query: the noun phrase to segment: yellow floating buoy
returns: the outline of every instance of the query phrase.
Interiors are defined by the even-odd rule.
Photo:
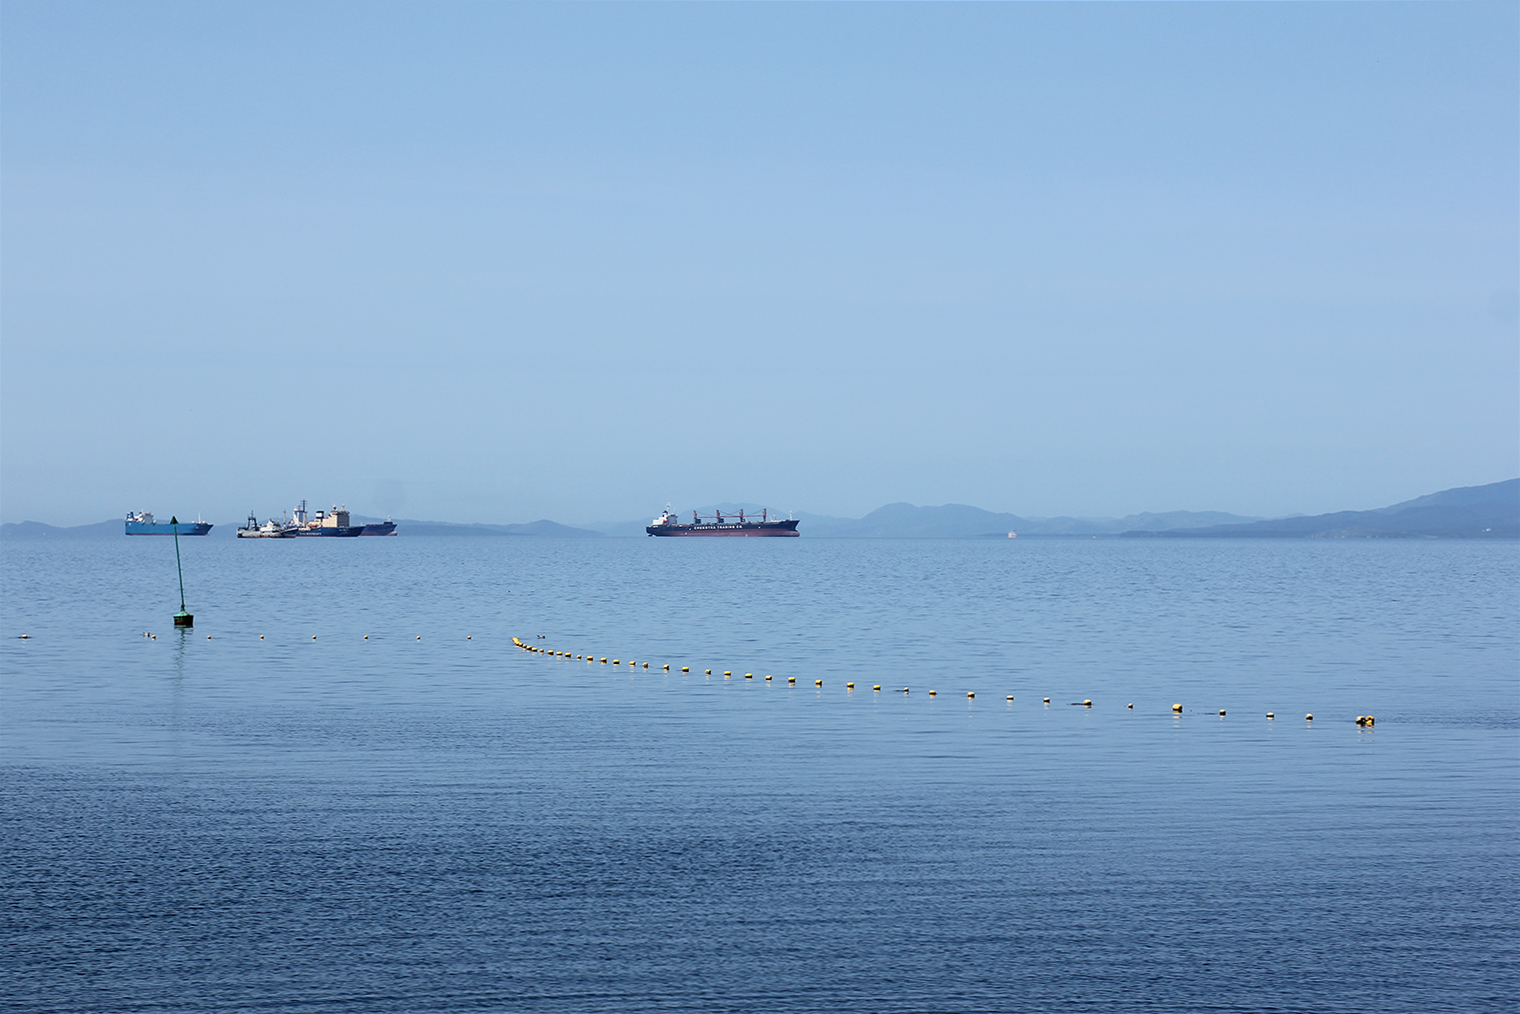
[[[1128,710],[1133,710],[1134,706],[1132,702],[1127,705]]]
[[[1009,701],[1013,701],[1014,699],[1014,695],[1007,695],[1006,700]]]
[[[421,635],[417,635],[416,638],[417,640],[421,640],[422,639]]]
[[[928,693],[929,696],[935,696],[937,695],[937,691],[935,690],[930,690]]]
[[[1226,715],[1226,710],[1224,709],[1220,709],[1218,714],[1222,717]]]
[[[815,679],[815,686],[823,686],[823,679]]]
[[[468,640],[472,639],[472,635],[467,635],[467,640]]]
[[[317,639],[317,635],[312,635],[312,639],[315,640]]]
[[[712,675],[712,670],[710,669],[706,669],[705,672],[706,675]]]
[[[910,688],[906,687],[903,687],[900,692],[906,694],[910,693]]]
[[[846,687],[847,690],[853,690],[855,686],[854,682],[847,682]]]
[[[211,635],[207,635],[207,640],[212,639]]]
[[[1051,699],[1049,697],[1045,697],[1044,699],[1043,697],[1043,703],[1047,705],[1051,703]]]
[[[1313,716],[1311,712],[1310,714],[1306,714],[1305,719],[1307,721],[1313,721]]]
[[[1374,716],[1368,715],[1365,719],[1365,725],[1370,726],[1375,725],[1375,720]]]
[[[1270,720],[1271,719],[1275,719],[1275,714],[1272,712],[1267,712],[1265,717]]]
[[[744,676],[745,679],[751,679],[753,678],[753,674],[751,673],[745,673]]]
[[[689,672],[689,667],[682,666],[680,671],[684,673]]]
[[[1172,711],[1175,713],[1180,713],[1183,709],[1181,703],[1175,703],[1172,707]]]
[[[1082,703],[1083,706],[1087,708],[1092,708],[1092,700],[1085,699]]]
[[[873,685],[873,691],[880,691],[882,686],[878,685]]]
[[[969,698],[974,698],[976,693],[972,692],[967,692],[967,696],[969,700]]]
[[[724,671],[723,675],[726,677],[730,677],[732,675],[731,671]]]
[[[613,665],[617,665],[620,664],[620,660],[615,658],[611,661]]]
[[[608,660],[607,657],[603,657],[599,660],[601,664],[607,664]]]
[[[788,677],[788,682],[791,683],[795,683],[796,681],[796,677]]]
[[[641,664],[644,669],[649,669],[649,663],[645,662]]]
[[[773,677],[772,676],[771,674],[768,674],[763,677],[767,681],[771,681]]]
[[[260,640],[265,639],[265,635],[260,635]],[[365,639],[367,639],[368,635],[365,635]]]
[[[668,672],[671,668],[669,664],[665,664],[663,667],[663,670]]]

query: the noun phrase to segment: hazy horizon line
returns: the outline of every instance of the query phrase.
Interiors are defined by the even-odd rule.
[[[995,509],[954,501],[932,504],[916,504],[903,499],[886,502],[858,517],[803,510],[789,511],[785,513],[841,520],[860,520],[885,507],[901,504],[916,508],[968,507],[993,514],[1006,515],[1032,521],[1045,521],[1067,519],[1083,521],[1111,521],[1148,515],[1189,514],[1218,514],[1254,520],[1274,520],[1360,510],[1377,510],[1395,504],[1382,504],[1372,507],[1343,507],[1333,511],[1309,512],[1299,511],[1280,514],[1244,514],[1238,511],[1192,508],[1150,509],[1118,514],[1079,514],[1073,513],[1039,514]],[[593,526],[629,524],[640,519],[631,518],[566,521],[545,517],[522,521],[447,520],[442,518],[408,517],[401,520],[417,523],[460,525],[505,526],[530,524],[546,521],[574,528]],[[73,524],[60,524],[35,518],[0,522],[5,525],[38,524],[61,529],[88,527],[122,520],[114,517],[96,521]],[[765,509],[767,505],[745,501],[716,501],[681,510],[742,509]],[[1462,489],[1472,489],[1520,479],[1520,475],[1503,479],[1430,491],[1420,496]],[[350,513],[363,517],[397,519],[396,513],[350,509]],[[214,521],[218,526],[236,522]]]

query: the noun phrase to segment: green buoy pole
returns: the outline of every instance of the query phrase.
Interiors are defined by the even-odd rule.
[[[173,616],[173,622],[176,627],[193,627],[193,615],[187,612],[185,606],[182,567],[178,539],[178,524],[176,516],[171,516],[176,553],[176,561],[181,597],[180,611]]]

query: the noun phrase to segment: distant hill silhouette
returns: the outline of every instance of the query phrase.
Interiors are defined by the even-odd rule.
[[[396,519],[397,537],[459,536],[468,537],[515,537],[588,538],[602,538],[604,533],[563,525],[546,519],[524,524],[460,524],[444,522]]]
[[[1062,517],[1044,518],[993,512],[967,505],[917,506],[906,503],[888,504],[859,519],[800,514],[803,524],[800,529],[806,536],[825,538],[1006,538],[1011,531],[1020,536],[1075,536],[1116,535],[1131,529],[1161,529],[1258,520],[1225,513],[1180,511],[1138,514],[1119,519]]]
[[[1321,515],[1158,532],[1132,531],[1123,534],[1130,537],[1245,538],[1520,538],[1520,478],[1481,486],[1454,488],[1370,511],[1347,511]]]
[[[799,532],[807,538],[1006,538],[1010,530],[1021,536],[1073,536],[1116,535],[1132,529],[1164,529],[1188,526],[1196,527],[1259,520],[1226,513],[1178,511],[1132,515],[1124,518],[1033,518],[994,512],[967,505],[918,506],[906,503],[888,504],[859,519],[798,512],[794,515],[802,522]],[[623,537],[644,536],[648,520],[587,525],[607,535]],[[741,506],[748,513],[759,515],[760,505],[726,503],[715,506],[728,515],[736,513]],[[696,508],[699,514],[711,516],[714,506]],[[685,517],[691,508],[679,512]]]
[[[117,519],[87,525],[64,527],[57,527],[33,521],[27,521],[0,525],[0,537],[9,538],[69,538],[67,539],[121,537],[125,535],[124,520]]]
[[[1520,478],[1487,485],[1449,489],[1379,509],[1265,520],[1217,512],[1177,511],[1129,515],[1123,518],[1029,517],[993,512],[967,505],[916,506],[908,503],[890,503],[858,519],[799,513],[801,535],[816,538],[1006,538],[1011,531],[1021,537],[1082,537],[1103,536],[1212,538],[1223,537],[1260,538],[1520,538],[1520,482]],[[607,536],[644,537],[648,519],[573,527],[546,520],[522,524],[473,524],[397,519],[397,536],[598,538]],[[0,538],[110,538],[124,535],[121,519],[63,528],[30,521],[0,525]],[[760,514],[761,505],[726,503],[696,508],[700,514]],[[216,525],[209,537],[233,538],[237,524]],[[355,522],[379,521],[355,515]]]

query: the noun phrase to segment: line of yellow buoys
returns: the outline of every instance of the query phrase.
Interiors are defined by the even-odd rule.
[[[589,663],[609,664],[609,657],[589,654],[575,654],[530,644],[514,636],[512,640],[515,646],[527,652],[541,654],[566,659],[583,660]],[[650,662],[639,663],[631,659],[624,663],[619,658],[610,658],[610,664],[616,666],[626,664],[631,670],[641,666],[647,670],[650,666]],[[1364,728],[1371,728],[1375,721],[1374,716],[1356,716],[1355,724]],[[1091,710],[1095,704],[1090,698],[1068,703]],[[1182,703],[1174,703],[1171,710],[1174,715],[1181,715],[1184,710]],[[845,686],[846,692],[854,692],[855,682],[846,682]],[[909,687],[903,687],[896,692],[906,695],[911,692]],[[732,678],[732,670],[725,670],[722,674],[725,679]],[[787,677],[788,685],[796,685],[797,677]],[[966,691],[967,699],[975,699],[976,691]],[[1266,712],[1265,719],[1275,720],[1275,712]],[[1224,718],[1228,711],[1222,708],[1218,710],[1218,717]],[[671,664],[662,664],[661,669],[667,673],[671,670]],[[815,687],[822,687],[824,682],[821,678],[814,680]],[[1051,703],[1051,698],[1045,697],[1041,701],[1047,708]],[[1305,714],[1305,722],[1313,722],[1313,713]],[[1016,695],[1008,694],[1005,698],[1005,702],[1013,702]],[[744,680],[754,679],[754,673],[744,673]],[[872,685],[873,692],[881,692],[882,685]],[[690,670],[690,666],[681,666],[680,671],[687,674]],[[930,697],[937,697],[937,691],[932,689],[927,692]],[[708,676],[713,675],[713,669],[709,668],[703,671]],[[1128,703],[1125,710],[1134,710],[1134,703]],[[774,678],[769,673],[763,677],[766,682]]]
[[[590,654],[576,654],[532,645],[513,635],[511,639],[514,645],[523,651],[567,659],[583,660],[589,664],[599,663],[603,665],[626,666],[630,669],[642,668],[647,671],[652,663],[597,656]],[[1369,730],[1375,726],[1375,717],[1371,715],[1355,716],[1355,725]],[[1093,708],[1093,700],[1086,699],[1068,703],[1088,709]],[[1185,709],[1181,703],[1174,703],[1171,708],[1172,715],[1181,715]],[[152,640],[158,639],[155,633],[144,631],[141,637]],[[845,682],[846,692],[855,691],[855,682]],[[966,691],[966,699],[975,700],[975,691]],[[1265,719],[1275,720],[1275,712],[1265,712]],[[822,687],[825,682],[821,679],[814,679],[814,687]],[[906,695],[910,693],[910,687],[902,687],[897,692]],[[725,670],[722,674],[725,679],[732,678],[732,670]],[[787,677],[788,685],[796,685],[797,677]],[[1304,716],[1306,722],[1314,722],[1313,712]],[[1225,718],[1227,710],[1220,708],[1217,713],[1220,718]],[[669,664],[661,664],[661,670],[667,672],[673,667]],[[1041,702],[1047,707],[1053,702],[1046,696]],[[690,673],[690,666],[681,666],[679,672]],[[754,673],[744,673],[744,680],[754,679]],[[1007,694],[1005,702],[1013,702],[1016,695]],[[882,685],[872,685],[873,692],[881,692]],[[936,697],[938,691],[930,689],[927,696]],[[709,667],[703,671],[708,677],[714,673]],[[763,680],[772,681],[773,675],[765,674]],[[1134,704],[1129,702],[1125,709],[1134,710]],[[473,635],[466,635],[465,640],[473,640]],[[414,638],[420,642],[423,636],[419,634]],[[31,635],[22,634],[19,638],[26,639]],[[363,640],[369,641],[369,634],[364,634]],[[259,640],[265,640],[265,635],[259,634]],[[317,635],[312,635],[312,640],[317,641]],[[213,635],[207,635],[209,641]]]

